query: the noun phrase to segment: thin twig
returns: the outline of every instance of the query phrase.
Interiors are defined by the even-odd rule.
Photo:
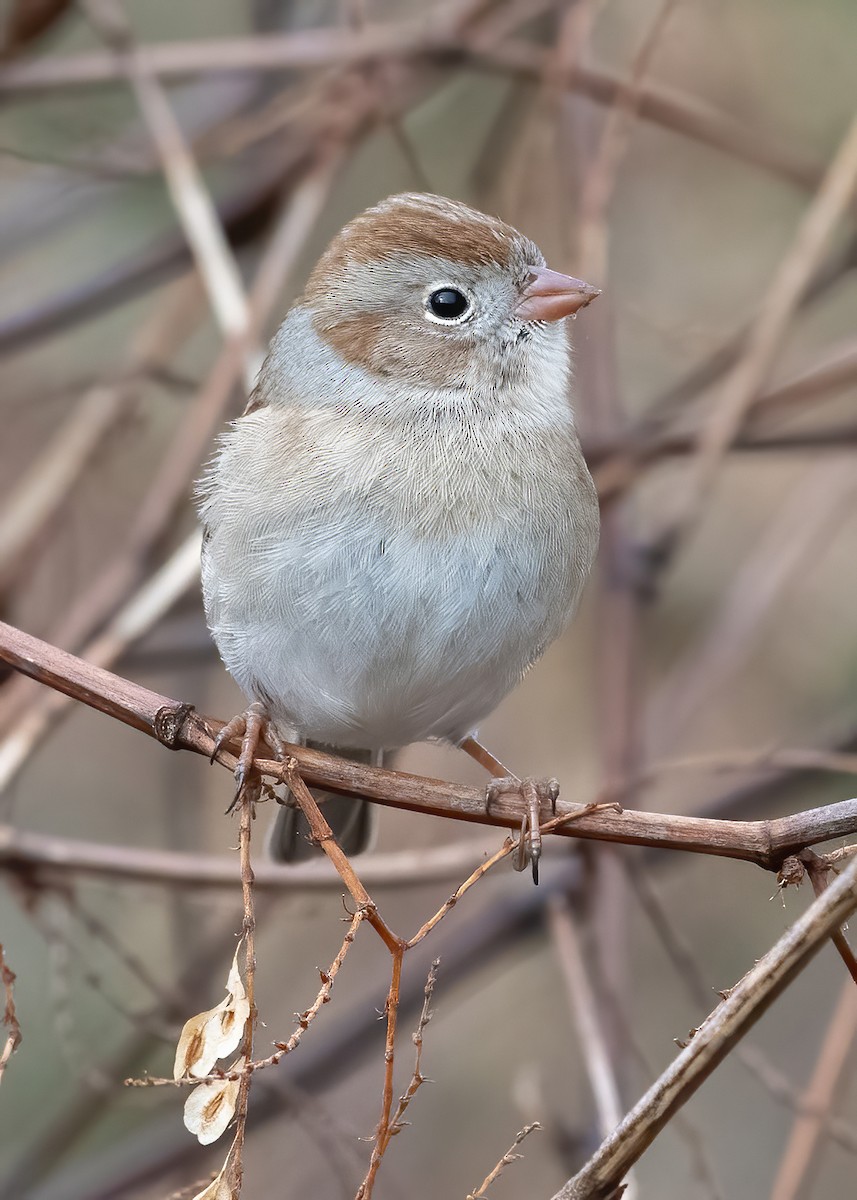
[[[371,1200],[377,1173],[395,1130],[392,1115],[394,1069],[395,1063],[395,1046],[400,998],[401,976],[406,945],[402,942],[398,948],[391,948],[392,962],[390,987],[385,1003],[386,1029],[384,1061],[385,1066],[382,1093],[381,1113],[374,1136],[372,1152],[366,1174],[357,1191],[355,1200]]]
[[[426,920],[416,933],[410,938],[407,944],[409,949],[419,943],[448,913],[454,907],[464,894],[496,864],[513,853],[518,847],[518,840],[507,839],[506,843],[493,855],[481,863],[430,918]]]
[[[805,849],[799,856],[800,861],[805,867],[816,897],[821,896],[828,886],[828,873],[832,868],[810,849]],[[831,940],[842,960],[853,981],[857,985],[857,960],[842,929],[838,928],[831,933]]]
[[[304,1035],[324,1005],[330,1002],[333,985],[349,949],[354,942],[358,927],[366,917],[366,909],[360,909],[352,916],[349,927],[338,952],[327,970],[320,970],[321,985],[313,1003],[297,1016],[297,1027],[287,1041],[274,1043],[276,1049],[271,1055],[259,1060],[248,1059],[241,1068],[234,1070],[218,1070],[206,1076],[183,1076],[179,1078],[146,1076],[126,1079],[124,1084],[131,1087],[192,1086],[207,1082],[238,1081],[255,1072],[277,1065],[300,1045]]]
[[[467,1194],[466,1200],[481,1200],[487,1193],[488,1188],[492,1185],[501,1174],[505,1168],[524,1156],[515,1152],[517,1148],[529,1134],[542,1128],[540,1122],[532,1122],[519,1131],[510,1147],[499,1160],[475,1191]]]
[[[428,973],[424,993],[424,1001],[416,1029],[412,1037],[415,1047],[415,1060],[411,1079],[405,1091],[399,1099],[390,1127],[391,1135],[397,1134],[404,1126],[404,1115],[419,1088],[427,1081],[421,1070],[424,1030],[432,1018],[431,1003],[437,980],[437,974],[440,964],[440,959],[434,959]]]
[[[323,850],[339,874],[357,908],[364,911],[367,919],[393,955],[403,947],[402,940],[393,933],[381,917],[376,906],[337,841],[314,797],[307,787],[299,771],[299,763],[292,757],[283,764],[282,775],[310,826],[312,841]]]
[[[621,164],[628,147],[633,126],[640,107],[645,79],[667,22],[679,0],[662,0],[631,62],[630,75],[608,111],[599,143],[587,169],[581,190],[579,218],[580,271],[583,278],[600,286],[606,278],[608,253],[607,215]]]

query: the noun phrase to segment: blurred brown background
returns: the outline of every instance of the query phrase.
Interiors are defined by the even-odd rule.
[[[333,231],[364,206],[398,190],[434,190],[499,214],[539,242],[552,266],[591,277],[605,293],[574,325],[577,421],[606,505],[601,565],[574,626],[482,729],[482,738],[516,773],[557,774],[567,798],[594,800],[603,786],[653,763],[702,756],[691,768],[655,772],[623,802],[655,810],[758,819],[848,798],[856,788],[845,773],[759,768],[771,749],[850,750],[857,731],[857,333],[857,204],[853,197],[807,266],[810,280],[705,487],[694,493],[698,438],[730,387],[806,210],[857,108],[857,8],[847,0],[604,1],[208,0],[204,5],[128,0],[121,7],[15,2],[0,6],[6,34],[0,79],[2,433],[0,443],[0,616],[46,639],[112,663],[120,673],[226,719],[242,702],[207,640],[190,552],[171,558],[195,529],[189,490],[217,427],[241,410],[255,351],[234,352],[196,274],[147,119],[104,37],[122,11],[156,67],[257,306],[256,332],[264,344]],[[378,1177],[377,1197],[463,1196],[475,1188],[527,1120],[544,1123],[490,1194],[550,1196],[601,1139],[545,905],[551,895],[569,895],[625,1108],[637,1097],[714,1004],[804,909],[808,899],[748,865],[688,855],[580,848],[564,840],[545,863],[541,889],[502,865],[455,908],[405,974],[418,1005],[429,957],[442,958],[422,1066],[428,1075]],[[181,1125],[182,1092],[122,1089],[125,1075],[169,1072],[175,1036],[186,1016],[219,1002],[241,915],[238,881],[219,889],[175,888],[16,868],[1,860],[2,939],[25,1038],[0,1088],[1,1195],[49,1200],[164,1197],[220,1165],[226,1145],[201,1150]],[[840,961],[826,948],[749,1036],[753,1058],[731,1056],[641,1161],[637,1197],[838,1197],[852,1194],[857,1131],[851,1023],[834,1047],[829,1109],[806,1173],[783,1167],[796,1113],[846,978]],[[225,854],[236,842],[228,776],[77,706],[51,717],[40,689],[7,679],[0,691],[0,822],[37,833],[112,845]],[[364,928],[318,1021],[294,1056],[255,1081],[243,1196],[349,1197],[361,1179],[380,1102],[386,955]],[[260,899],[258,1048],[288,1035],[342,938],[340,886],[277,890]],[[504,834],[384,810],[379,852],[479,839],[493,852]],[[395,928],[408,934],[439,906],[459,879],[372,889]],[[418,745],[398,765],[438,777],[483,782],[479,771],[455,751]],[[407,1084],[416,1009],[405,1008],[397,1083]],[[652,924],[638,888],[669,920],[667,935]],[[745,751],[752,768],[716,771]]]

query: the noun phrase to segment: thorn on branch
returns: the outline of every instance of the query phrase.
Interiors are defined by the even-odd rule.
[[[183,737],[186,722],[194,710],[194,705],[181,702],[174,705],[162,707],[156,711],[153,723],[154,734],[159,742],[173,750],[183,749]]]
[[[776,876],[778,885],[782,890],[790,886],[799,886],[805,877],[806,869],[800,858],[794,854],[784,860]]]

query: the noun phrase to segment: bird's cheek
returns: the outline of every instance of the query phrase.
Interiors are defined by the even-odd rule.
[[[314,322],[319,335],[337,354],[348,365],[359,367],[364,370],[371,371],[375,369],[375,364],[381,356],[384,329],[383,322],[378,315],[364,313],[353,317],[330,322],[318,319]]]

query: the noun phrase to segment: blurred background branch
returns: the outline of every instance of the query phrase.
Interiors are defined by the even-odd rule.
[[[400,1023],[417,1024],[430,959],[443,957],[426,1051],[436,1085],[413,1098],[411,1134],[394,1140],[378,1177],[378,1196],[464,1195],[524,1124],[545,1129],[489,1193],[552,1195],[597,1151],[606,1126],[645,1091],[726,986],[776,943],[795,916],[792,889],[770,904],[771,878],[724,857],[664,852],[677,841],[704,850],[715,825],[738,857],[776,868],[815,837],[854,833],[854,796],[857,374],[853,51],[857,11],[834,0],[724,0],[716,6],[691,0],[208,0],[203,9],[148,0],[7,0],[0,8],[0,269],[1,273],[0,619],[117,673],[133,687],[226,716],[240,705],[203,628],[191,488],[219,428],[242,410],[261,351],[330,235],[358,210],[396,190],[433,189],[498,213],[538,241],[552,264],[604,286],[600,304],[574,325],[576,419],[602,502],[605,532],[600,570],[579,620],[480,733],[515,772],[559,776],[565,802],[618,800],[626,810],[590,813],[550,839],[539,890],[498,866],[447,911],[450,892],[500,845],[497,829],[432,818],[450,798],[471,818],[484,813],[479,769],[442,747],[409,747],[390,774],[345,776],[325,755],[300,760],[306,779],[388,791],[410,775],[426,782],[416,809],[384,807],[381,841],[359,873],[409,929],[443,909],[448,915],[406,959],[398,995]],[[12,1200],[156,1200],[205,1174],[209,1161],[181,1127],[174,1095],[118,1087],[125,1075],[164,1071],[180,1023],[218,1000],[242,914],[226,771],[212,771],[13,673],[0,677],[0,852],[4,953],[16,972],[14,1011],[25,1041],[5,1064],[0,1193]],[[842,963],[831,947],[818,956],[636,1165],[638,1195],[840,1197],[852,1187],[857,1097],[848,1086],[855,1045]],[[253,1086],[244,1194],[337,1197],[357,1192],[385,1069],[376,1013],[388,992],[377,950],[350,953],[322,1028]],[[257,1004],[278,1031],[342,941],[338,877],[323,864],[285,871],[259,862]],[[834,844],[811,860],[816,884],[854,860]],[[563,1014],[567,986],[584,1036]]]

